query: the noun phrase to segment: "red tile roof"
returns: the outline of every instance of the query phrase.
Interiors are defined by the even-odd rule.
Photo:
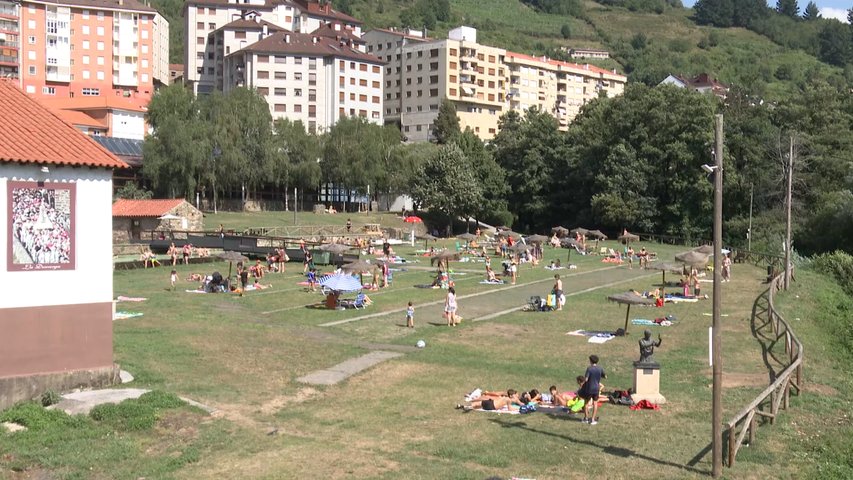
[[[29,163],[112,168],[127,168],[127,164],[105,149],[19,89],[11,82],[3,80],[0,84],[0,117],[0,162]]]
[[[98,96],[62,97],[42,99],[41,102],[52,109],[73,110],[121,110],[139,112],[146,112],[148,101],[149,100],[110,95]]]
[[[399,31],[392,29],[376,28],[372,30],[374,30],[394,35],[412,40],[421,41],[423,42],[433,40],[432,38],[424,36],[418,36],[406,33],[406,32]]]
[[[112,207],[112,213],[113,217],[159,217],[168,213],[176,207],[182,204],[186,200],[180,199],[154,199],[142,200],[120,199],[115,202]]]
[[[310,34],[332,39],[336,41],[345,40],[357,45],[362,45],[366,43],[363,39],[355,34],[352,29],[338,23],[327,23],[315,30]]]
[[[105,122],[97,120],[82,112],[74,110],[66,110],[56,109],[58,110],[53,110],[56,115],[69,124],[76,126],[82,126],[95,127],[104,129],[108,129],[108,125]]]
[[[117,10],[128,11],[138,11],[156,13],[158,12],[149,6],[138,0],[38,0],[41,2],[56,5],[82,7],[89,7],[95,9]]]
[[[304,34],[292,32],[277,32],[230,55],[238,55],[244,52],[269,53],[275,54],[280,53],[324,57],[330,56],[362,61],[368,63],[383,64],[387,63],[377,57],[363,52],[349,45],[343,45],[334,39],[310,34]]]
[[[305,10],[307,10],[307,14],[309,15],[338,20],[353,24],[361,25],[362,22],[342,12],[337,11],[331,8],[330,2],[325,3],[322,5],[316,0],[295,0],[295,3]]]
[[[582,64],[572,63],[546,58],[548,57],[536,57],[515,52],[507,51],[505,57],[508,59],[516,58],[531,61],[541,62],[557,66],[562,66],[574,69],[581,70],[607,75],[616,76],[626,78],[622,75],[609,70],[605,69],[589,64]]]
[[[234,30],[238,29],[255,30],[261,31],[265,25],[267,27],[269,32],[284,31],[286,29],[267,21],[259,19],[257,21],[245,18],[240,18],[224,25],[215,31],[224,30]]]

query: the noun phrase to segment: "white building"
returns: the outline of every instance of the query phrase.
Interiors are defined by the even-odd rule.
[[[112,337],[113,298],[112,277],[112,168],[127,168],[126,164],[47,110],[8,81],[0,82],[0,159],[0,229],[0,281],[4,289],[0,301],[0,329],[3,333],[3,347],[0,351],[0,410],[18,401],[36,397],[49,389],[61,391],[83,386],[107,385],[117,380],[118,368],[113,362]]]
[[[285,118],[302,121],[310,131],[324,131],[346,116],[361,116],[376,124],[383,124],[382,101],[383,62],[359,49],[359,41],[347,29],[337,30],[331,25],[319,29],[310,35],[283,31],[271,34],[266,26],[259,34],[262,39],[226,56],[223,73],[223,92],[239,86],[253,88],[266,98],[273,118]]]
[[[214,39],[210,34],[219,28],[236,20],[258,18],[284,29],[298,33],[309,33],[328,23],[338,23],[349,29],[357,36],[361,36],[361,22],[352,17],[332,9],[328,2],[322,4],[317,0],[188,0],[184,5],[185,37],[185,81],[192,85],[195,93],[210,93],[216,89],[215,78],[217,74],[222,75],[215,66],[216,48]],[[236,51],[233,45],[223,45],[223,55],[229,55],[224,52],[224,47],[231,47],[231,52]]]
[[[169,31],[169,23],[163,16],[158,13],[154,16],[153,22],[154,24],[154,40],[152,48],[153,52],[152,71],[153,78],[161,83],[166,84],[170,84],[169,43],[170,34]]]

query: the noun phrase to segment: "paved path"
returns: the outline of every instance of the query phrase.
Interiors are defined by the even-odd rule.
[[[327,369],[315,371],[297,379],[299,382],[317,385],[333,385],[353,375],[384,361],[404,355],[398,352],[380,351],[373,351],[356,358],[347,360],[339,364]]]
[[[520,309],[532,295],[544,296],[551,291],[553,277],[539,280],[515,285],[497,286],[493,289],[458,297],[460,315],[467,321],[477,321],[491,319]],[[597,269],[580,271],[560,270],[563,279],[565,296],[569,297],[621,284],[627,284],[639,278],[659,274],[639,269],[630,270],[623,266],[611,266]],[[444,299],[416,305],[416,323],[424,322],[436,324],[447,323],[442,317]],[[405,307],[321,324],[320,327],[330,327],[355,322],[392,316],[397,317],[405,311]],[[561,314],[571,315],[571,302],[567,301],[567,305]]]

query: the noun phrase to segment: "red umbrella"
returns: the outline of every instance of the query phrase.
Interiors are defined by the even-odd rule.
[[[420,217],[416,216],[409,216],[404,219],[404,222],[409,223],[423,223],[422,219]]]

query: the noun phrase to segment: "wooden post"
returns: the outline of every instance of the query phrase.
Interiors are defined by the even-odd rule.
[[[783,410],[787,410],[789,406],[789,405],[790,383],[791,382],[787,381],[786,380],[783,392]]]
[[[749,432],[748,441],[750,445],[752,445],[754,441],[756,424],[755,416],[753,416],[749,423],[748,428],[749,426]]]
[[[729,432],[728,439],[728,467],[731,468],[734,466],[735,460],[735,443],[736,439],[735,432],[735,428],[730,428],[728,434]]]
[[[774,415],[770,417],[770,423],[772,426],[775,422],[775,417],[777,413],[776,404],[775,400],[776,394],[775,390],[771,392],[770,396],[770,400],[771,414]]]

